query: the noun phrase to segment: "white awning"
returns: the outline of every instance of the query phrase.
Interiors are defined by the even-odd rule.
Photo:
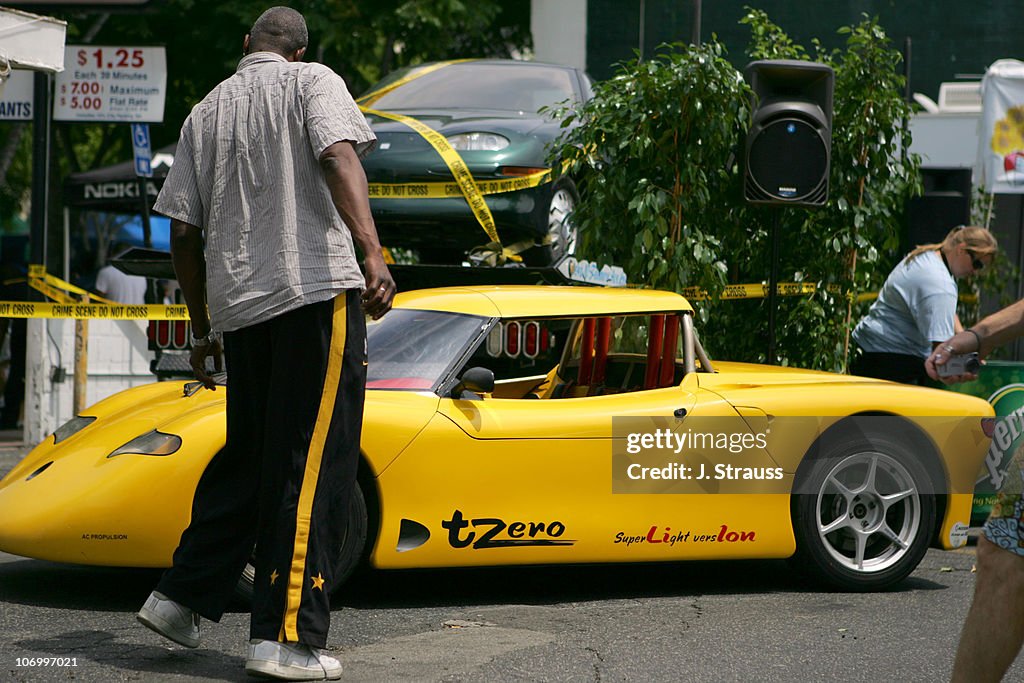
[[[0,70],[5,71],[9,68],[19,68],[55,72],[63,71],[66,22],[57,19],[8,8],[0,7]]]

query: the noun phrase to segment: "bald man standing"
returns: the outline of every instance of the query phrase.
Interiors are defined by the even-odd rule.
[[[183,125],[175,159],[154,209],[172,218],[172,258],[193,325],[191,368],[209,391],[217,389],[206,358],[220,369],[222,351],[230,373],[226,447],[210,462],[197,487],[190,520],[168,570],[137,616],[144,625],[187,647],[199,646],[199,617],[219,621],[254,547],[255,576],[247,672],[287,680],[338,679],[341,663],[324,653],[330,617],[329,597],[357,469],[366,370],[365,314],[377,319],[389,310],[396,288],[384,260],[369,208],[367,182],[358,158],[372,149],[376,139],[340,77],[324,65],[301,63],[309,39],[304,18],[291,8],[274,7],[259,17],[243,40],[243,57],[235,72],[194,108]],[[363,251],[365,274],[359,270],[354,243]]]

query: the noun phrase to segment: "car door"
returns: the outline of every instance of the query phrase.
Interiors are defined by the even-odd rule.
[[[650,491],[616,492],[617,454],[616,423],[667,424],[671,430],[682,431],[695,415],[737,417],[735,411],[716,394],[701,391],[693,374],[665,386],[587,396],[593,388],[574,394],[565,389],[559,398],[442,397],[430,423],[381,477],[381,489],[387,492],[375,564],[384,567],[613,561],[731,555],[744,550],[725,550],[703,541],[671,542],[674,534],[689,531],[691,538],[729,537],[730,529],[746,531],[748,539],[756,539],[763,512],[755,505],[738,505],[734,495],[697,489],[681,493]],[[563,356],[555,379],[562,380],[580,365],[570,348]],[[612,348],[610,356],[631,361],[630,351]],[[750,462],[769,464],[765,453],[750,457]],[[723,508],[731,511],[723,532]],[[579,339],[580,322],[572,337]]]

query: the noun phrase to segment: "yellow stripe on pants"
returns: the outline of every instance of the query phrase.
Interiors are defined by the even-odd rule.
[[[346,297],[344,293],[335,298],[328,363],[318,414],[307,454],[306,463],[297,506],[294,550],[289,573],[284,614],[280,637],[281,642],[298,642],[297,622],[303,586],[313,504],[326,441],[334,413],[334,409],[342,373],[347,332],[347,316]]]

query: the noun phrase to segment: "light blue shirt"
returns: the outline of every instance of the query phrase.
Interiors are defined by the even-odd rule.
[[[931,352],[933,343],[944,341],[953,335],[958,293],[957,285],[938,251],[928,251],[908,262],[904,260],[888,276],[875,302],[853,332],[853,339],[865,352],[898,353],[926,358]]]

